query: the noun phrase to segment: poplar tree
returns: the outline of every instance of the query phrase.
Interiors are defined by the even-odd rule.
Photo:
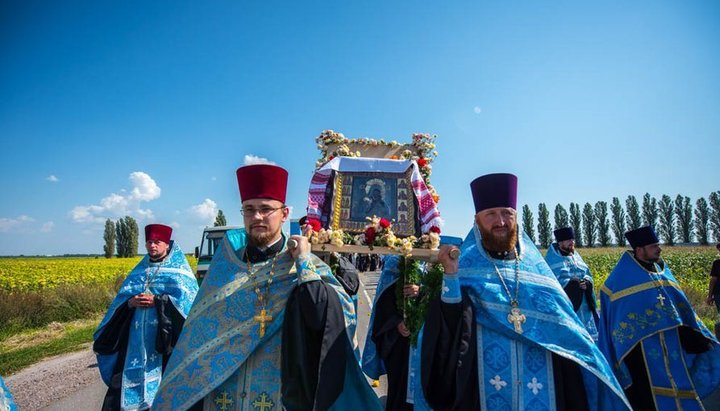
[[[540,244],[541,248],[548,248],[551,243],[552,239],[552,229],[550,221],[549,210],[543,202],[538,205],[538,237]]]
[[[582,247],[584,243],[583,238],[582,221],[580,209],[579,204],[571,202],[569,207],[570,213],[570,224],[575,232],[576,244],[578,247]]]
[[[585,245],[588,247],[593,247],[595,243],[596,236],[597,230],[596,221],[593,209],[593,207],[590,203],[586,203],[583,208],[583,213],[582,217],[583,225],[583,229],[585,240]]]
[[[709,219],[710,229],[714,236],[715,242],[720,242],[720,191],[716,191],[710,194],[709,199],[710,210]]]
[[[554,225],[555,223],[554,229],[556,230],[562,228],[569,227],[569,217],[567,212],[565,208],[561,204],[557,204],[554,210]]]
[[[675,200],[676,227],[676,231],[683,243],[690,243],[692,239],[692,205],[689,197],[680,195],[678,194]]]
[[[103,236],[105,243],[104,247],[103,247],[105,258],[112,258],[115,253],[115,242],[116,238],[115,225],[113,221],[108,218],[105,223],[104,236]]]
[[[218,210],[218,213],[215,220],[214,225],[215,227],[220,226],[226,226],[227,224],[227,222],[222,210]]]
[[[127,250],[127,257],[136,257],[138,250],[138,244],[139,230],[138,225],[135,219],[127,215],[125,218],[126,225],[128,228],[128,232],[127,243],[128,241]]]
[[[613,197],[612,202],[611,208],[612,220],[612,230],[616,240],[617,246],[626,246],[626,241],[624,235],[626,228],[625,222],[626,216],[620,201],[618,197]]]
[[[702,196],[696,201],[694,225],[694,230],[697,241],[702,245],[707,245],[709,241],[709,209],[707,201]]]
[[[609,245],[611,239],[610,234],[610,225],[608,217],[608,209],[607,202],[603,201],[599,201],[595,204],[594,211],[597,228],[598,238],[598,242],[603,248]]]
[[[643,198],[642,207],[642,211],[643,225],[647,226],[648,225],[656,227],[657,223],[658,215],[657,200],[648,193],[646,193]]]
[[[666,245],[674,245],[675,241],[675,223],[674,219],[675,215],[673,202],[670,196],[666,195],[663,195],[659,203],[659,221],[660,223],[658,229],[660,236]]]
[[[627,217],[627,230],[629,231],[634,230],[642,226],[642,222],[638,202],[635,196],[629,195],[626,201]],[[623,237],[624,239],[624,232]]]
[[[120,218],[116,224],[116,243],[117,255],[119,258],[123,258],[127,257],[127,241],[126,239],[128,235],[124,219]]]
[[[536,241],[534,229],[534,221],[533,214],[529,206],[527,204],[523,206],[522,212],[523,212],[522,218],[523,224],[522,222],[524,232],[528,235],[532,242],[535,243]]]

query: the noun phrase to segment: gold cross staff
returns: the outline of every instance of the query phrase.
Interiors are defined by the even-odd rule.
[[[262,309],[259,315],[254,316],[253,319],[259,323],[260,325],[259,334],[260,338],[264,336],[266,327],[266,323],[272,321],[273,317],[270,315],[268,315],[266,309]]]
[[[274,404],[271,400],[267,398],[267,394],[263,392],[252,404],[253,406],[261,411],[265,411],[270,410],[273,408]]]
[[[226,391],[223,391],[221,396],[217,398],[216,398],[214,402],[219,406],[221,411],[226,411],[228,410],[228,406],[232,406],[233,402],[233,400],[231,399]]]

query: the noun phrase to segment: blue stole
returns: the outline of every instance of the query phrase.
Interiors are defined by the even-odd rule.
[[[153,408],[160,410],[185,410],[204,398],[206,408],[217,406],[229,409],[272,411],[282,409],[280,355],[285,304],[291,292],[298,283],[297,267],[285,244],[277,257],[272,283],[268,284],[273,259],[251,265],[255,279],[250,278],[248,264],[241,260],[246,244],[244,230],[232,230],[227,233],[210,266],[169,363]],[[351,343],[356,328],[356,316],[351,298],[347,295],[326,264],[311,253],[309,260],[300,267],[302,281],[322,280],[337,292],[345,315],[345,324],[348,346],[345,388],[332,408],[342,409],[351,405],[366,404],[369,409],[380,409],[380,404],[361,371]],[[260,336],[259,308],[256,287],[264,294],[267,285],[269,298],[265,306],[267,314],[273,318],[266,322],[264,336]]]
[[[146,292],[156,295],[165,294],[169,296],[172,303],[180,314],[187,316],[198,289],[197,281],[185,256],[175,242],[171,242],[169,256],[159,263],[151,263],[147,254],[127,276],[103,319],[94,334],[94,340],[98,337],[117,309],[135,295]],[[158,320],[156,308],[145,309],[137,308],[134,313],[129,332],[121,392],[121,408],[126,409],[140,409],[149,407],[153,402],[161,380],[163,356],[155,350]],[[109,386],[117,358],[117,353],[110,355],[97,355],[98,364],[102,379]]]
[[[12,396],[12,395],[0,376],[0,410],[6,411],[17,411],[17,407]]]
[[[564,291],[536,247],[524,233],[518,242],[519,308],[527,320],[522,324],[523,334],[517,333],[513,324],[509,322],[510,300],[497,272],[502,274],[510,292],[515,296],[515,261],[497,260],[487,255],[482,245],[480,230],[474,225],[472,237],[462,245],[458,274],[459,282],[474,306],[477,329],[478,365],[480,400],[482,409],[498,409],[503,406],[512,409],[555,409],[551,353],[573,361],[581,367],[589,405],[591,410],[609,410],[630,409],[623,392],[607,362],[574,312]]]
[[[575,251],[572,255],[566,256],[561,255],[557,248],[557,244],[553,243],[548,249],[545,259],[550,268],[564,289],[572,279],[584,280],[593,285],[593,278],[589,268],[580,255]],[[598,332],[594,317],[584,296],[580,307],[576,313],[581,321],[585,326],[593,340],[597,341],[598,337]],[[596,300],[594,289],[591,297]]]
[[[599,346],[608,359],[622,385],[628,388],[633,382],[623,360],[639,343],[647,366],[649,380],[655,394],[655,403],[661,409],[676,408],[676,400],[683,409],[700,409],[697,397],[701,399],[710,394],[720,386],[720,344],[712,333],[700,321],[668,266],[659,272],[650,272],[641,266],[630,252],[625,252],[601,288],[601,320]],[[712,342],[713,348],[701,354],[688,354],[681,348],[677,328],[683,325],[701,333]]]

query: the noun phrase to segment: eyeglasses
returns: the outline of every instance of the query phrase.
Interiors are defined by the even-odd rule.
[[[286,208],[285,206],[275,208],[271,207],[263,207],[257,208],[249,207],[245,207],[241,209],[242,214],[246,217],[253,217],[257,213],[263,218],[267,217],[276,211]]]

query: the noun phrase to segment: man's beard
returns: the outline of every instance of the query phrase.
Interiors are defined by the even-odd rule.
[[[563,252],[569,255],[574,253],[575,250],[573,245],[566,247],[560,247],[559,245],[559,249]]]
[[[254,246],[259,248],[268,246],[277,236],[280,231],[279,227],[278,230],[274,232],[265,231],[260,233],[256,233],[252,229],[249,235],[249,243]]]
[[[497,234],[493,233],[492,230],[487,230],[481,226],[479,227],[482,237],[482,241],[485,248],[491,251],[500,252],[511,251],[517,242],[517,226],[515,225],[511,227],[509,226],[505,235]]]

